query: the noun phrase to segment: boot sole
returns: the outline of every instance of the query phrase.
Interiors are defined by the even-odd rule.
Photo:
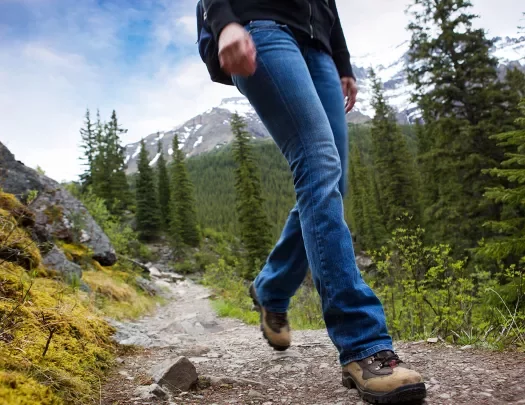
[[[282,351],[286,351],[290,346],[283,346],[277,345],[272,342],[271,341],[266,334],[263,325],[263,315],[261,307],[253,290],[253,286],[251,286],[249,292],[251,299],[252,297],[253,306],[253,310],[259,312],[260,316],[260,329],[262,333],[264,338],[267,342],[274,350],[282,352]]]
[[[362,390],[349,373],[343,373],[342,382],[344,386],[350,389],[357,389],[360,397],[366,401],[373,404],[413,404],[411,405],[421,404],[426,396],[426,388],[424,383],[419,383],[407,385],[397,388],[397,389],[387,393],[375,393]]]

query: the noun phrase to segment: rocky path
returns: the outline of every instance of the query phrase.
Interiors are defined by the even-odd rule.
[[[120,365],[102,389],[100,403],[105,405],[150,404],[240,404],[346,405],[363,404],[355,391],[342,388],[336,352],[324,331],[294,331],[292,348],[283,353],[274,352],[266,344],[257,328],[231,319],[218,319],[210,305],[208,290],[188,280],[175,283],[157,282],[168,288],[171,299],[168,305],[158,309],[156,314],[134,323],[115,323],[118,329],[116,337],[120,342],[145,347],[143,351],[119,359]],[[427,404],[525,404],[525,354],[488,352],[420,342],[416,343],[396,343],[396,351],[423,373],[428,389]],[[167,386],[168,390],[160,390],[154,384],[151,370],[163,363],[172,361],[183,355],[194,364],[200,378],[199,388],[188,392]],[[184,363],[180,371],[192,379],[191,365]]]

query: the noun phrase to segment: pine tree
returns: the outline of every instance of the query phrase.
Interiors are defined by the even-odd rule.
[[[82,187],[84,190],[92,184],[92,179],[93,167],[97,145],[96,142],[96,137],[94,125],[91,121],[90,112],[87,108],[85,118],[85,127],[80,129],[81,141],[81,147],[83,150],[83,155],[81,159],[85,168],[83,173],[80,176],[80,180]]]
[[[372,81],[373,96],[372,105],[375,110],[375,115],[372,121],[371,133],[372,137],[374,173],[375,180],[378,186],[379,202],[381,209],[383,226],[391,233],[398,225],[398,220],[406,213],[413,217],[418,213],[416,197],[417,193],[413,161],[404,138],[397,123],[394,111],[387,103],[384,96],[383,85],[371,68],[369,74]]]
[[[114,207],[116,212],[120,212],[125,209],[129,208],[132,202],[132,198],[127,180],[124,148],[122,148],[120,135],[127,133],[127,129],[122,129],[119,125],[115,110],[113,110],[110,121],[107,126],[108,165],[111,169],[110,179],[111,189],[111,198],[107,201],[115,201]]]
[[[260,175],[254,162],[249,141],[250,137],[245,124],[238,114],[233,114],[231,120],[231,127],[234,135],[233,154],[237,167],[235,171],[235,184],[237,205],[237,212],[241,230],[241,239],[247,252],[247,258],[248,270],[244,276],[252,278],[258,270],[256,266],[265,262],[271,247],[270,225],[263,208],[264,201],[262,197]]]
[[[189,178],[186,166],[184,153],[179,145],[178,133],[174,135],[173,142],[173,153],[174,157],[172,166],[171,181],[172,204],[171,205],[172,210],[171,221],[171,232],[172,238],[176,247],[180,249],[181,243],[191,246],[197,246],[200,241],[196,217],[196,205],[194,195],[193,186]]]
[[[141,147],[138,162],[138,172],[136,184],[136,214],[137,230],[142,240],[149,241],[155,240],[159,234],[161,226],[160,213],[155,185],[155,177],[153,168],[150,165],[150,161],[144,140],[141,140]]]
[[[93,161],[92,180],[94,193],[105,200],[108,205],[108,209],[114,214],[120,214],[124,210],[129,209],[133,200],[125,172],[126,168],[124,153],[124,149],[121,144],[120,135],[128,131],[120,128],[115,111],[113,111],[110,122],[102,124],[98,115],[95,131],[96,153]]]
[[[111,188],[109,180],[111,173],[109,165],[107,165],[107,160],[108,152],[106,135],[106,124],[101,121],[100,112],[97,110],[97,120],[95,126],[95,143],[96,145],[91,174],[92,187],[95,195],[102,198],[106,201],[110,196]]]
[[[353,143],[351,148],[350,157],[349,183],[350,205],[350,225],[354,238],[361,249],[368,250],[378,248],[387,236],[386,230],[382,222],[378,206],[378,201],[376,195],[376,185],[371,171],[362,161],[361,152],[357,143]]]
[[[157,180],[158,198],[160,209],[160,213],[162,228],[167,231],[169,229],[171,213],[171,202],[170,183],[169,176],[164,155],[161,141],[159,139],[158,144],[158,152],[159,156],[156,169],[157,175]]]
[[[426,226],[436,240],[449,242],[459,252],[474,245],[483,231],[482,223],[498,215],[498,207],[482,199],[485,188],[493,182],[490,176],[483,174],[483,169],[494,167],[503,159],[503,152],[489,135],[502,130],[512,129],[512,113],[505,108],[506,103],[502,86],[497,77],[497,60],[489,55],[491,41],[487,40],[483,30],[472,28],[476,17],[469,12],[472,4],[465,0],[415,0],[411,9],[413,21],[408,27],[412,32],[410,63],[408,70],[409,82],[415,86],[414,100],[419,104],[425,125],[419,138],[421,142],[419,159],[424,193]]]
[[[496,135],[493,138],[500,142],[504,147],[513,149],[512,153],[506,154],[506,160],[502,163],[502,167],[497,167],[486,171],[491,175],[500,180],[502,184],[488,189],[484,196],[495,203],[503,204],[502,216],[500,220],[489,221],[484,225],[495,232],[495,236],[482,243],[479,252],[484,255],[493,259],[511,261],[507,264],[518,264],[525,255],[525,98],[521,103],[522,116],[516,120],[518,130]]]

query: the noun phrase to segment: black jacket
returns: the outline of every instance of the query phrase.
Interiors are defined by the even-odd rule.
[[[354,77],[350,61],[350,57],[337,10],[335,0],[202,0],[214,36],[217,40],[220,33],[225,26],[233,22],[245,24],[253,20],[273,20],[287,25],[296,32],[306,36],[311,39],[331,55],[341,77]]]

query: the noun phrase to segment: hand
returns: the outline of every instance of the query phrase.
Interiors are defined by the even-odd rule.
[[[230,23],[221,31],[218,44],[219,48],[219,59],[222,69],[227,73],[231,75],[240,75],[245,77],[254,74],[256,69],[256,49],[250,34],[240,25],[236,23]]]
[[[345,96],[345,113],[350,112],[353,108],[356,102],[356,98],[358,90],[355,79],[348,77],[341,77],[341,82],[344,98]]]

